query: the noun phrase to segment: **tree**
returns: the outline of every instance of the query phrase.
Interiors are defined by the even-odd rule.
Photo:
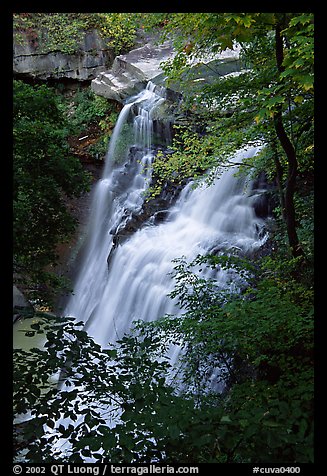
[[[72,320],[39,315],[40,322],[32,324],[32,333],[46,332],[47,342],[45,348],[14,352],[14,414],[31,413],[31,418],[16,429],[17,459],[22,458],[18,450],[26,448],[29,462],[59,461],[80,462],[85,456],[101,462],[134,463],[162,462],[167,463],[307,463],[313,461],[313,330],[312,283],[306,281],[299,248],[294,247],[292,258],[273,254],[260,261],[227,256],[199,257],[190,265],[182,259],[176,261],[175,271],[176,287],[171,296],[179,300],[183,313],[178,316],[166,316],[154,323],[138,323],[135,334],[124,337],[114,348],[102,349]],[[269,177],[278,179],[283,214],[288,213],[287,192],[297,214],[305,208],[299,185],[310,177],[312,166],[312,134],[311,15],[287,14],[286,28],[283,14],[162,14],[157,18],[170,31],[180,30],[180,55],[170,67],[177,74],[177,63],[187,77],[189,56],[231,46],[233,37],[243,45],[244,57],[252,66],[237,77],[231,76],[223,80],[217,74],[217,81],[197,91],[195,124],[176,138],[174,153],[162,159],[165,180],[176,173],[193,175],[214,164],[223,164],[244,143],[265,142],[266,146],[254,160],[245,159],[245,164],[267,172]],[[199,269],[208,266],[230,270],[231,280],[241,278],[241,294],[233,295],[219,289],[214,281],[203,278]],[[172,369],[167,358],[168,346],[177,342],[183,349],[183,372]],[[287,135],[296,154],[295,183],[290,185],[288,175],[295,170],[276,132]],[[279,71],[276,60],[276,34],[283,37],[283,71]],[[209,374],[215,384],[224,383],[224,392],[219,394],[208,386]],[[60,385],[49,386],[52,377],[60,372]],[[177,382],[184,384],[177,391]]]
[[[309,13],[180,13],[176,14],[160,14],[157,18],[161,23],[165,36],[172,38],[178,54],[164,66],[172,82],[183,79],[183,89],[187,107],[196,105],[207,124],[207,133],[211,135],[211,154],[219,162],[227,157],[226,152],[252,141],[264,141],[266,145],[264,152],[266,160],[262,162],[262,153],[256,163],[265,169],[272,168],[271,161],[273,157],[274,173],[279,189],[281,211],[286,224],[289,245],[293,256],[303,255],[303,250],[298,237],[294,198],[299,182],[299,169],[306,163],[309,149],[312,165],[313,136],[313,15]],[[193,79],[194,60],[204,61],[207,55],[232,48],[239,44],[243,64],[247,66],[238,77],[224,77],[219,74],[219,64],[216,68],[216,80],[205,86],[189,81],[190,86],[187,90],[187,78]],[[203,145],[205,156],[208,140],[200,136],[199,140]],[[185,155],[181,148],[176,157],[182,159]],[[307,162],[307,171],[312,167]]]
[[[56,282],[55,277],[46,271],[46,267],[56,263],[56,245],[71,236],[76,223],[68,211],[66,204],[67,197],[78,196],[89,188],[90,176],[83,171],[80,163],[76,158],[69,156],[66,137],[65,120],[57,106],[55,95],[52,90],[45,86],[32,87],[20,81],[14,81],[14,103],[13,107],[14,129],[13,205],[14,217],[14,269],[30,286]]]
[[[59,318],[39,313],[27,334],[46,333],[46,342],[43,349],[14,350],[14,414],[29,416],[23,425],[15,425],[15,445],[17,462],[21,459],[20,451],[25,448],[27,460],[32,463],[51,462],[80,462],[87,457],[99,462],[128,463],[258,463],[307,463],[313,461],[313,367],[313,345],[312,294],[293,280],[289,279],[290,262],[274,269],[271,262],[253,265],[243,259],[213,256],[204,258],[200,257],[188,265],[181,259],[176,263],[176,287],[173,293],[185,310],[181,316],[167,316],[156,322],[137,323],[134,333],[103,350],[72,318]],[[197,269],[199,265],[230,269],[249,282],[240,295],[228,296],[210,280],[199,277]],[[177,342],[183,349],[183,360],[173,369],[167,357],[168,346]],[[224,392],[220,394],[210,388],[208,375],[213,375],[212,383],[225,382]]]
[[[187,461],[192,449],[199,450],[199,431],[204,438],[208,431],[207,424],[208,414],[195,409],[191,399],[185,399],[175,394],[173,387],[166,382],[169,366],[165,353],[166,346],[151,328],[138,336],[125,336],[114,348],[102,349],[80,327],[84,323],[74,323],[72,319],[55,318],[38,313],[38,323],[32,324],[29,334],[46,332],[47,341],[43,349],[33,349],[29,352],[15,349],[14,362],[14,413],[28,418],[23,425],[15,425],[15,450],[19,462],[21,449],[27,449],[26,458],[33,463],[57,461],[66,462],[83,462],[83,457],[92,457],[94,461],[118,463],[173,462]],[[208,436],[204,440],[207,445]]]

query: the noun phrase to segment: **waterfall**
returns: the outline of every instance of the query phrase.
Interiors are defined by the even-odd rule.
[[[154,153],[152,143],[154,110],[165,100],[162,90],[157,91],[151,82],[144,91],[130,99],[121,112],[111,139],[103,177],[99,182],[95,191],[90,219],[88,244],[78,278],[74,287],[74,294],[68,303],[65,313],[85,322],[87,331],[103,346],[120,338],[130,329],[135,319],[154,320],[168,313],[180,313],[173,300],[166,296],[175,286],[170,274],[174,267],[172,260],[183,256],[190,261],[200,254],[206,254],[214,250],[229,252],[234,249],[246,252],[259,248],[264,240],[259,232],[264,222],[256,216],[252,204],[253,197],[249,196],[250,187],[245,177],[235,177],[236,166],[229,168],[209,186],[193,188],[191,182],[184,188],[175,204],[170,210],[164,222],[154,225],[150,220],[121,244],[114,244],[113,235],[128,219],[132,213],[140,210],[143,202],[143,193],[151,176],[150,166]],[[256,153],[258,148],[252,147],[238,152],[233,161],[237,162]],[[132,131],[132,141],[123,147],[119,142],[126,128]],[[220,271],[214,277],[223,287],[227,275]],[[129,159],[131,147],[137,152],[133,159]],[[113,249],[109,269],[106,258]],[[134,117],[131,124],[131,117],[134,110]]]
[[[145,90],[139,94],[130,98],[121,111],[111,138],[102,179],[96,185],[92,199],[90,216],[86,234],[86,243],[82,261],[74,288],[74,293],[67,304],[64,314],[73,316],[86,322],[98,306],[105,288],[108,277],[108,270],[107,259],[110,252],[115,246],[113,238],[119,227],[123,226],[133,214],[138,212],[141,208],[143,203],[143,193],[146,188],[151,177],[151,166],[154,152],[152,148],[153,125],[152,114],[164,100],[162,89],[149,82]],[[135,108],[134,118],[132,113]]]

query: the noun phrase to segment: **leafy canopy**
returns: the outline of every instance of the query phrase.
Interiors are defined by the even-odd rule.
[[[168,463],[235,462],[295,464],[313,462],[313,310],[312,277],[300,258],[290,258],[278,241],[278,253],[257,262],[229,256],[200,257],[192,263],[177,259],[175,269],[176,286],[172,295],[184,310],[178,317],[169,315],[154,323],[138,323],[135,333],[125,337],[114,347],[102,349],[72,320],[41,316],[32,329],[37,333],[47,332],[47,343],[43,349],[33,349],[29,352],[15,350],[14,387],[15,414],[31,412],[31,418],[16,435],[18,453],[25,446],[29,462],[58,461],[81,462],[86,456],[98,461],[137,463],[161,462]],[[282,111],[284,127],[296,149],[298,168],[295,204],[303,235],[312,254],[312,219],[307,207],[312,201],[311,175],[313,166],[312,14],[247,14],[162,14],[150,16],[151,21],[164,27],[169,34],[176,33],[177,57],[169,67],[177,80],[179,73],[187,74],[190,57],[231,47],[234,39],[242,45],[243,59],[249,66],[239,76],[221,77],[204,88],[197,89],[194,101],[196,115],[190,129],[176,136],[173,153],[168,157],[161,157],[157,167],[164,178],[197,174],[215,161],[227,160],[242,143],[265,141],[267,147],[251,164],[257,171],[264,170],[272,180],[281,179],[283,194],[286,188],[288,159],[276,137],[274,118]],[[214,281],[205,279],[199,270],[206,266],[229,270],[230,280],[241,279],[240,294],[234,295],[221,290]],[[273,33],[277,25],[284,30],[285,47],[282,69],[276,64]],[[176,343],[183,348],[181,368],[172,369],[167,354],[169,346]],[[61,386],[51,385],[51,380],[59,371]],[[285,242],[285,229],[277,223],[278,234]],[[211,390],[220,385],[225,389],[221,394]],[[283,172],[278,175],[278,164]]]
[[[81,162],[68,154],[66,119],[59,109],[54,92],[44,85],[33,87],[20,81],[14,81],[13,127],[14,147],[13,180],[14,244],[14,270],[31,283],[45,283],[56,279],[47,273],[45,267],[56,262],[56,245],[69,237],[75,228],[75,220],[70,214],[66,205],[66,197],[79,196],[89,188],[90,176],[82,170]]]
[[[15,350],[14,363],[14,408],[16,415],[31,412],[31,417],[17,433],[17,461],[21,458],[19,451],[25,447],[27,461],[36,463],[49,461],[80,462],[87,456],[98,462],[137,463],[199,463],[204,462],[297,463],[313,461],[312,318],[312,294],[302,285],[284,274],[296,263],[275,267],[270,259],[258,266],[236,257],[198,257],[190,265],[179,259],[175,267],[176,287],[174,293],[185,311],[180,317],[167,316],[153,323],[138,322],[134,333],[106,349],[101,348],[71,318],[65,319],[38,314],[36,323],[31,325],[32,333],[46,333],[47,340],[43,349]],[[230,269],[248,282],[241,295],[230,296],[199,274],[199,266]],[[169,346],[177,343],[183,348],[182,361],[173,369],[167,357]],[[214,386],[224,383],[224,393],[217,393]]]
[[[303,247],[298,238],[301,234],[298,230],[300,221],[296,202],[302,194],[302,178],[311,180],[313,167],[313,135],[314,131],[313,86],[313,67],[314,55],[313,42],[314,26],[312,13],[167,13],[152,17],[150,23],[162,25],[163,37],[171,39],[177,52],[174,58],[163,65],[169,82],[179,85],[183,92],[183,103],[186,112],[191,118],[188,133],[194,153],[190,153],[185,140],[186,132],[177,131],[173,153],[166,156],[159,155],[155,169],[153,194],[158,195],[167,180],[178,181],[182,177],[197,176],[206,172],[205,165],[224,164],[242,146],[260,142],[265,145],[262,153],[251,161],[255,173],[264,172],[276,183],[280,205],[279,212],[286,225],[289,247],[293,255],[303,254]],[[236,74],[220,74],[222,62],[212,60],[213,55],[235,47],[240,50],[241,71]]]

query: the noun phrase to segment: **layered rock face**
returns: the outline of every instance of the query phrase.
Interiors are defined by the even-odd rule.
[[[112,49],[108,47],[100,36],[96,29],[86,32],[76,52],[70,54],[58,50],[41,52],[34,43],[29,40],[28,33],[19,33],[25,38],[19,43],[14,40],[13,49],[13,71],[16,76],[23,76],[43,80],[56,79],[54,80],[67,79],[82,81],[91,81],[91,88],[98,95],[121,102],[132,95],[139,93],[149,81],[159,84],[164,82],[164,74],[162,68],[162,63],[173,58],[175,53],[170,42],[158,45],[148,37],[139,36],[137,42],[140,46],[123,55],[116,56]],[[223,75],[238,71],[240,67],[237,49],[215,55],[199,63],[194,63],[192,81],[210,81],[210,75]],[[167,99],[175,101],[182,92],[181,87],[175,85],[167,91]]]
[[[114,54],[112,50],[108,48],[100,37],[96,30],[86,32],[77,52],[73,54],[66,54],[59,51],[52,51],[45,53],[39,53],[35,47],[27,39],[21,44],[14,43],[13,62],[13,72],[17,75],[22,75],[43,80],[52,79],[70,79],[82,81],[91,80],[104,70],[110,68],[114,59]]]

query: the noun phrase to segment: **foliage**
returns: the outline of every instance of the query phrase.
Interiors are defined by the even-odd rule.
[[[20,81],[14,81],[14,103],[13,107],[14,127],[14,190],[14,259],[15,271],[25,276],[30,285],[39,283],[54,282],[52,276],[47,273],[46,267],[56,262],[56,245],[69,237],[74,229],[75,221],[68,211],[65,202],[65,197],[71,197],[78,196],[86,190],[89,184],[89,175],[83,172],[80,162],[75,158],[68,155],[68,147],[66,139],[67,131],[64,118],[58,109],[54,92],[45,86],[32,87]]]
[[[230,462],[301,463],[313,461],[312,394],[312,294],[300,283],[285,276],[299,266],[299,260],[281,265],[268,258],[266,262],[253,264],[242,258],[227,256],[198,257],[188,265],[182,260],[176,260],[176,288],[173,294],[185,311],[180,317],[168,316],[154,323],[138,322],[134,333],[106,349],[101,349],[73,320],[40,315],[38,323],[32,325],[33,332],[46,332],[47,342],[44,349],[16,350],[14,361],[14,409],[16,414],[31,412],[31,417],[24,425],[18,438],[18,449],[26,448],[28,462],[63,461],[78,462],[89,456],[94,461],[121,463],[145,463],[154,462],[173,463]],[[207,265],[231,272],[230,279],[235,280],[236,274],[245,284],[241,295],[228,295],[211,280],[201,277],[201,272]],[[172,369],[167,357],[169,346],[175,342],[183,347],[183,379],[179,369]],[[213,390],[222,380],[225,386],[223,394]],[[48,384],[57,381],[60,372],[60,384]]]
[[[107,47],[112,49],[117,55],[129,49],[134,45],[137,14],[125,13],[21,13],[13,15],[13,25],[15,38],[17,43],[23,43],[27,41],[40,53],[46,53],[52,51],[60,51],[67,54],[73,54],[77,52],[80,47],[86,32],[96,29]]]
[[[75,94],[73,99],[74,105],[73,113],[71,115],[71,123],[74,128],[80,127],[90,123],[94,121],[99,121],[100,117],[102,119],[106,117],[111,110],[112,106],[106,99],[100,96],[94,94],[93,90],[89,89],[79,91]]]
[[[217,81],[195,91],[196,97],[188,93],[187,109],[193,103],[191,127],[177,129],[171,154],[159,154],[154,167],[156,179],[151,194],[157,195],[166,181],[181,181],[204,173],[212,165],[225,166],[242,144],[265,144],[254,158],[244,160],[243,168],[250,166],[256,172],[264,171],[269,179],[279,184],[280,201],[271,252],[260,260],[229,256],[198,257],[192,264],[177,258],[174,270],[176,285],[171,295],[183,312],[178,317],[169,315],[153,323],[137,323],[135,332],[104,350],[72,319],[39,314],[39,322],[32,324],[33,333],[46,333],[47,341],[43,349],[14,350],[14,413],[31,417],[23,425],[15,425],[17,459],[35,463],[51,461],[80,462],[88,458],[95,462],[132,463],[262,463],[293,464],[313,462],[313,354],[312,203],[313,147],[312,14],[264,14],[246,13],[164,14],[147,14],[152,24],[162,27],[168,36],[175,34],[178,53],[167,69],[174,80],[188,73],[190,60],[233,46],[233,40],[241,44],[242,58],[250,67],[237,76],[217,77]],[[284,128],[297,154],[296,186],[293,198],[299,236],[306,258],[289,256],[284,202],[289,180],[289,159],[277,135],[275,124],[281,113]],[[48,98],[42,102],[46,89],[40,89],[34,104],[34,91],[24,106],[27,110],[20,116],[15,112],[19,126],[15,132],[18,142],[28,134],[27,118],[42,130],[40,123],[46,105],[54,118],[58,111]],[[88,117],[100,118],[101,104],[79,108],[80,124]],[[282,68],[276,61],[275,49],[279,28],[284,40]],[[168,358],[169,349],[177,344],[182,350],[180,361],[173,368]],[[34,135],[17,156],[24,166],[23,149],[27,157],[39,135]],[[31,199],[24,188],[20,195],[22,203],[20,224]],[[28,182],[26,174],[17,169],[18,183]],[[221,288],[218,277],[225,274],[227,287]],[[60,114],[50,128],[54,132],[60,122]],[[215,278],[207,279],[207,266],[214,274]],[[42,121],[48,139],[50,131]],[[119,147],[124,151],[124,137]],[[38,162],[43,168],[42,153]],[[31,173],[36,170],[34,158]]]
[[[312,461],[313,455],[312,439],[313,357],[313,294],[306,284],[299,282],[300,261],[285,262],[268,258],[259,266],[234,257],[200,257],[188,265],[182,259],[175,268],[177,285],[173,296],[178,297],[180,306],[186,311],[181,317],[168,316],[150,325],[160,330],[165,336],[170,335],[171,341],[183,342],[185,367],[184,374],[185,383],[191,387],[201,402],[209,389],[224,382],[228,391],[222,405],[229,425],[228,430],[222,432],[220,446],[225,445],[227,461],[263,461],[267,462],[290,461]],[[237,279],[248,281],[242,292],[233,296],[218,288],[216,283],[199,276],[199,265],[203,266],[208,261],[211,267],[228,270],[232,283]],[[238,275],[229,272],[232,268]],[[296,279],[291,277],[296,271]]]
[[[147,190],[147,198],[154,198],[159,195],[162,190],[164,184],[168,183],[179,184],[185,179],[190,178],[196,179],[202,176],[209,168],[215,164],[215,160],[212,156],[212,144],[209,136],[205,137],[201,137],[196,133],[180,126],[174,125],[175,134],[173,143],[168,154],[159,149],[157,153],[153,164],[152,181],[151,185]]]
[[[101,160],[105,157],[108,150],[108,147],[110,139],[110,133],[106,133],[106,134],[101,135],[101,137],[87,147],[87,151],[91,156],[97,160]]]
[[[171,82],[182,84],[185,107],[197,114],[201,122],[208,124],[204,133],[211,136],[212,154],[218,165],[225,162],[229,154],[250,142],[265,142],[266,160],[252,161],[256,170],[269,171],[277,185],[282,219],[285,221],[290,250],[294,256],[304,253],[297,235],[298,219],[295,207],[295,197],[299,190],[299,174],[311,175],[313,166],[313,15],[309,13],[171,13],[161,14],[151,19],[150,24],[157,21],[161,24],[164,38],[171,38],[178,54],[163,66]],[[239,74],[222,76],[217,65],[209,62],[209,56],[239,46],[243,68]],[[200,66],[211,70],[211,81],[194,83],[194,70]],[[172,164],[177,175],[185,159],[183,147],[167,159]],[[200,140],[203,145],[192,158],[196,165],[206,154],[207,140]],[[162,158],[158,159],[162,170]],[[158,194],[159,181],[156,186]],[[187,173],[193,170],[188,167]]]
[[[162,359],[160,354],[165,348],[150,330],[138,339],[134,337],[125,337],[117,345],[116,349],[102,349],[83,331],[79,329],[81,323],[74,324],[71,320],[39,315],[39,322],[31,326],[35,333],[46,332],[47,340],[44,349],[33,349],[29,352],[15,349],[14,384],[14,414],[25,414],[30,411],[31,418],[25,423],[22,435],[18,435],[17,442],[21,450],[25,443],[19,440],[23,437],[28,450],[26,457],[29,462],[63,461],[78,462],[84,457],[93,457],[95,461],[126,462],[142,462],[166,460],[174,460],[174,451],[178,452],[178,443],[181,438],[181,428],[185,431],[185,449],[190,450],[186,443],[198,444],[194,434],[189,435],[186,431],[197,414],[190,402],[174,395],[171,387],[165,385],[165,374],[169,366],[166,359]],[[56,385],[59,371],[61,378],[61,386]],[[61,437],[67,442],[63,449]],[[107,425],[112,417],[115,424]]]
[[[87,124],[106,118],[109,114],[113,114],[112,108],[114,107],[110,104],[108,100],[100,96],[97,96],[90,88],[85,91],[78,91],[74,97],[74,103],[75,107],[74,112],[71,117],[72,123],[76,130],[83,131],[83,127]]]
[[[69,115],[69,133],[72,135],[82,134],[90,125],[99,125],[100,129],[105,132],[110,128],[112,129],[118,117],[118,113],[116,109],[116,105],[104,98],[95,94],[90,88],[77,90],[72,100],[61,97],[60,106],[62,112]]]
[[[96,159],[105,157],[111,134],[117,120],[119,107],[116,103],[97,95],[89,88],[81,88],[74,92],[73,96],[64,94],[57,88],[55,88],[58,101],[58,106],[61,112],[69,118],[67,125],[67,132],[71,142],[78,142],[79,138],[83,136],[91,137],[90,144],[83,147],[83,152],[86,152]]]

